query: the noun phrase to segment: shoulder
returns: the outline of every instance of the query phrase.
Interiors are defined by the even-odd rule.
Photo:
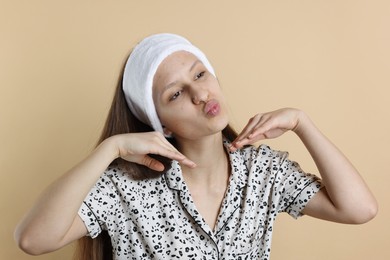
[[[251,146],[247,146],[240,150],[240,153],[246,162],[251,163],[270,163],[268,162],[276,163],[280,163],[287,159],[288,157],[288,152],[284,151],[275,150],[273,149],[269,146],[265,144],[262,144],[257,147],[252,145]]]
[[[116,195],[126,193],[130,193],[135,194],[140,193],[144,193],[151,190],[154,190],[156,186],[160,186],[165,182],[161,175],[156,177],[150,178],[138,178],[132,174],[129,170],[122,166],[116,165],[118,164],[113,164],[108,167],[101,176],[95,185],[100,191],[107,194],[107,193]]]

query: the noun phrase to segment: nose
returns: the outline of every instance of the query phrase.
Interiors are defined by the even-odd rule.
[[[209,98],[209,94],[207,90],[199,86],[193,88],[192,93],[192,102],[197,105],[198,105],[201,103],[206,103]]]

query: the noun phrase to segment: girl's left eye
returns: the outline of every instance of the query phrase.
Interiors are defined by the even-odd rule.
[[[205,72],[206,71],[203,71],[201,72],[195,76],[195,80],[196,80],[204,76]]]

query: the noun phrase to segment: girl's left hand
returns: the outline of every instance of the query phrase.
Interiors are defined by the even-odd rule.
[[[245,127],[235,140],[232,143],[230,149],[232,151],[239,149],[246,145],[252,144],[260,140],[276,138],[288,131],[297,129],[299,123],[299,119],[302,114],[301,110],[290,108],[284,108],[278,110],[262,114],[258,114],[251,118]]]

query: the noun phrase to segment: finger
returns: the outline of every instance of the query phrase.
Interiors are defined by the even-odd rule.
[[[265,118],[263,121],[258,123],[258,124],[252,131],[248,136],[247,138],[251,140],[256,139],[260,140],[266,138],[265,132],[266,133],[272,129],[273,125],[271,118]],[[259,139],[257,138],[261,138]]]
[[[269,117],[265,114],[258,118],[257,121],[252,120],[232,143],[229,148],[230,151],[234,151],[241,148],[246,145],[255,143],[256,142],[263,139],[267,139],[265,134],[264,129],[267,129],[267,126],[262,126],[268,122],[269,121]]]
[[[182,163],[182,164],[192,168],[196,167],[196,163],[195,163],[180,152],[163,136],[162,140],[163,142],[167,147],[168,151],[169,151],[173,152],[172,157],[167,157],[176,160]]]
[[[171,159],[180,160],[184,158],[185,156],[176,149],[161,133],[157,132],[153,132],[154,135],[151,141],[149,153],[156,154],[167,157]]]
[[[187,158],[184,159],[180,161],[178,161],[182,164],[187,166],[191,168],[195,168],[197,166],[195,162],[192,161]]]
[[[229,148],[232,152],[243,147],[247,145],[251,145],[261,140],[266,139],[267,139],[266,135],[262,134],[260,134],[253,138],[248,138],[244,139],[238,143],[230,146]]]
[[[173,160],[176,160],[187,166],[192,168],[196,167],[196,164],[176,149],[161,133],[157,132],[150,132],[147,134],[151,135],[150,143],[149,148],[147,153],[159,155]]]
[[[261,130],[262,125],[266,123],[270,117],[265,114],[264,115],[260,115],[262,116],[256,120],[258,121],[253,121],[252,124],[248,125],[241,135],[233,142],[237,145],[239,144],[242,148],[243,145],[254,141],[251,141],[252,137],[254,137],[253,132],[254,134],[256,130],[260,128]],[[256,132],[257,135],[260,132]],[[250,141],[248,142],[243,142],[245,141]]]
[[[235,140],[234,142],[239,142],[247,137],[252,130],[254,126],[255,127],[259,121],[261,121],[262,116],[261,114],[257,114],[257,115],[253,117],[249,120],[247,124],[244,128],[239,134]]]
[[[146,157],[145,155],[140,163],[141,164],[153,170],[158,171],[163,171],[165,167],[164,166],[161,162],[151,157],[146,155]]]
[[[270,117],[268,114],[263,114],[265,115],[262,115],[258,122],[257,122],[255,126],[254,125],[248,134],[247,133],[246,139],[251,139],[255,132],[262,132],[262,130],[268,121],[269,121]],[[257,131],[258,130],[260,131]]]
[[[155,154],[157,154],[173,160],[176,160],[189,167],[192,168],[196,167],[196,164],[181,153],[173,146],[168,142],[167,146],[157,146],[156,149],[151,151],[150,153]]]

